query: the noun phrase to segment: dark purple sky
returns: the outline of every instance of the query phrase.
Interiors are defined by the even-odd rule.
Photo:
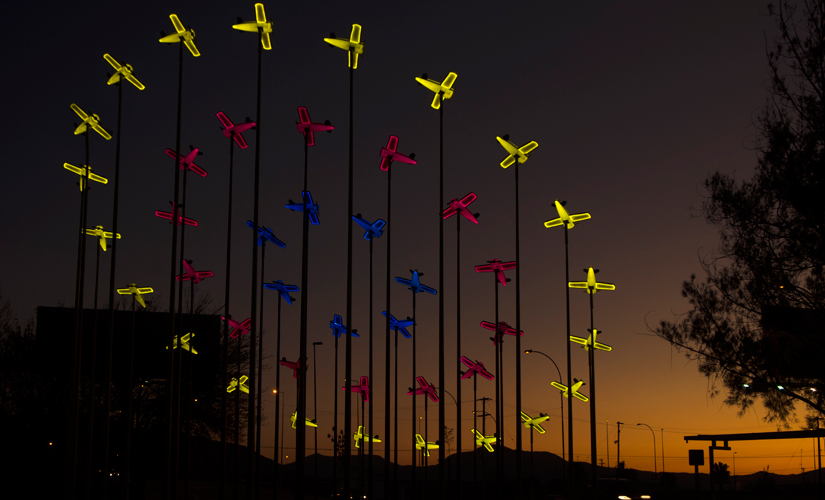
[[[594,217],[571,231],[571,279],[584,279],[582,267],[600,267],[599,279],[617,284],[617,291],[596,295],[596,324],[615,351],[599,355],[599,455],[615,454],[615,420],[631,423],[621,452],[630,467],[652,469],[649,435],[637,432],[636,421],[665,429],[666,470],[688,470],[684,434],[769,430],[760,407],[739,420],[735,411],[707,398],[707,381],[664,342],[649,335],[648,326],[687,310],[679,288],[718,241],[714,229],[693,216],[703,200],[702,180],[715,169],[747,177],[756,164],[754,121],[767,96],[766,42],[776,33],[764,2],[739,1],[639,2],[599,6],[570,2],[500,3],[418,2],[404,6],[383,2],[266,3],[267,13],[278,25],[271,52],[264,53],[261,165],[261,222],[288,244],[285,250],[269,247],[266,279],[300,284],[300,216],[282,207],[289,198],[300,199],[303,143],[294,126],[297,106],[306,106],[315,121],[331,120],[337,131],[320,135],[310,153],[309,186],[321,209],[321,226],[311,228],[310,341],[325,341],[319,352],[319,418],[324,436],[332,424],[332,314],[344,314],[346,277],[347,81],[346,53],[322,43],[331,31],[346,38],[353,22],[361,24],[366,48],[355,76],[355,210],[370,220],[386,217],[386,175],[380,171],[378,153],[390,133],[400,137],[400,151],[417,154],[418,166],[394,165],[392,275],[408,276],[410,267],[425,272],[424,283],[438,286],[438,114],[428,106],[433,96],[413,79],[424,72],[438,79],[456,71],[455,97],[445,104],[445,201],[476,191],[480,224],[462,231],[462,354],[494,365],[488,333],[477,324],[494,318],[490,280],[472,272],[473,264],[514,259],[514,173],[497,166],[505,154],[494,138],[507,132],[519,145],[535,139],[541,145],[521,170],[522,346],[547,352],[565,369],[563,234],[541,224],[554,216],[553,199],[566,199],[571,212],[589,211]],[[172,198],[173,168],[163,149],[174,147],[177,47],[158,43],[160,29],[171,33],[170,12],[195,29],[202,58],[185,54],[182,143],[203,149],[199,164],[210,173],[207,178],[190,177],[188,214],[202,225],[187,232],[187,258],[217,274],[201,286],[219,304],[223,302],[228,146],[214,113],[223,111],[237,122],[255,114],[256,35],[231,30],[237,16],[253,19],[253,3],[110,3],[95,7],[55,2],[43,11],[20,5],[5,9],[5,152],[2,292],[24,320],[40,305],[73,304],[78,190],[62,163],[83,163],[83,138],[73,136],[71,102],[100,115],[104,126],[115,133],[117,88],[106,86],[105,52],[131,64],[148,89],[124,88],[121,209],[117,283],[153,286],[168,301],[170,226],[152,215]],[[236,153],[232,294],[232,316],[248,316],[251,254],[245,221],[251,217],[254,134],[246,134],[252,148]],[[546,359],[523,358],[525,410],[552,414],[546,427],[559,428],[558,394],[548,384],[557,377]],[[419,374],[436,381],[438,299],[427,295],[418,301]],[[783,470],[803,444],[737,448],[741,471]],[[445,223],[447,359],[455,359],[455,222]],[[356,235],[354,327],[367,334],[367,242]],[[91,191],[88,225],[111,226],[112,183]],[[113,174],[114,142],[93,136],[90,164],[105,177]],[[297,358],[298,305],[285,309],[284,356]],[[588,412],[585,404],[576,406],[576,452],[583,461],[589,455]],[[376,241],[376,325],[384,304],[385,238]],[[572,294],[572,332],[582,336],[589,325],[586,294]],[[506,409],[514,412],[513,341],[507,339]],[[265,352],[274,346],[275,294],[266,295]],[[502,293],[502,319],[514,324],[515,280]],[[366,374],[366,335],[354,342],[354,375]],[[393,284],[394,315],[411,315],[406,289]],[[536,448],[561,453],[557,431],[536,440]],[[586,375],[585,351],[574,349],[574,376]],[[408,341],[403,345],[401,373],[410,373]],[[383,431],[383,399],[378,398],[376,427]],[[455,391],[454,366],[449,362],[446,389]],[[376,352],[384,352],[383,329],[376,328]],[[274,385],[274,368],[264,374],[265,389]],[[514,439],[515,425],[510,417],[505,439]],[[464,388],[465,410],[472,399],[469,382]],[[272,423],[266,423],[263,438],[271,443]],[[402,415],[409,419],[409,400],[402,399]],[[383,395],[383,379],[374,380],[374,391]],[[448,424],[456,418],[451,403],[447,408]],[[464,411],[465,430],[471,427],[471,413]],[[295,394],[284,386],[288,406]],[[431,412],[431,436],[438,425]]]

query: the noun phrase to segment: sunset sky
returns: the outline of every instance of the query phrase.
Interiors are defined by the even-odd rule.
[[[764,1],[676,1],[664,2],[474,2],[266,2],[267,15],[277,23],[272,52],[264,52],[260,221],[288,245],[285,249],[267,248],[266,279],[300,285],[301,216],[283,208],[288,199],[301,199],[303,140],[295,129],[298,106],[306,106],[314,122],[329,119],[337,130],[318,135],[309,155],[309,189],[321,208],[321,225],[310,228],[309,342],[324,341],[318,349],[319,437],[333,427],[333,337],[328,325],[334,313],[344,315],[346,301],[348,68],[345,52],[325,45],[324,36],[348,37],[352,23],[362,24],[365,50],[355,74],[355,210],[371,221],[386,217],[386,178],[378,154],[390,134],[400,137],[399,152],[416,154],[418,165],[393,165],[392,276],[409,277],[409,268],[424,272],[423,283],[438,287],[438,211],[451,199],[475,191],[479,225],[462,224],[462,353],[455,353],[455,218],[445,222],[445,279],[447,390],[455,394],[455,364],[461,355],[495,366],[490,335],[478,322],[494,320],[492,277],[473,273],[473,265],[514,258],[514,171],[498,166],[505,155],[495,136],[507,134],[520,145],[535,139],[540,146],[520,169],[523,348],[544,351],[565,371],[564,240],[561,228],[545,229],[542,222],[556,217],[554,199],[567,200],[569,211],[593,214],[570,232],[570,279],[585,280],[584,267],[599,268],[598,280],[617,284],[617,290],[595,295],[595,324],[614,351],[596,353],[599,457],[615,466],[616,421],[623,421],[621,455],[628,467],[653,470],[652,435],[639,421],[654,427],[660,472],[663,431],[666,471],[689,473],[688,448],[707,448],[706,443],[684,443],[684,435],[776,431],[760,405],[741,416],[723,404],[724,390],[712,399],[708,381],[690,362],[651,332],[660,319],[671,319],[689,310],[679,288],[719,244],[716,231],[697,215],[706,194],[701,183],[714,170],[749,178],[757,162],[755,121],[768,96],[766,47],[777,33]],[[78,194],[76,179],[61,164],[83,164],[84,139],[73,136],[71,102],[99,115],[108,131],[116,131],[117,88],[107,86],[105,53],[131,64],[146,90],[124,87],[118,264],[117,283],[155,287],[162,308],[168,301],[169,225],[152,215],[172,199],[174,171],[164,149],[174,148],[178,47],[157,43],[160,31],[172,32],[170,12],[196,31],[201,58],[184,57],[182,150],[190,144],[205,152],[197,161],[210,175],[189,178],[187,215],[201,224],[186,232],[186,258],[216,275],[199,286],[218,304],[223,302],[228,164],[228,146],[214,113],[222,110],[237,123],[255,115],[256,36],[231,29],[237,17],[254,20],[253,2],[150,2],[89,5],[55,2],[43,11],[23,2],[5,8],[3,38],[6,52],[5,147],[2,292],[24,322],[39,307],[73,304]],[[254,132],[246,135],[250,148],[235,155],[232,297],[232,317],[248,317],[251,259],[246,221],[252,218]],[[535,449],[561,455],[559,395],[549,384],[558,377],[549,360],[533,354],[522,356],[524,411],[549,413],[548,433],[535,439]],[[812,440],[741,443],[715,457],[728,463],[735,450],[739,475],[764,470],[788,474],[813,467]],[[354,242],[354,307],[353,376],[367,375],[368,293],[368,245],[357,225]],[[373,388],[377,432],[383,439],[383,325],[386,235],[375,242],[375,373]],[[418,296],[418,374],[437,384],[438,297]],[[264,345],[268,369],[264,374],[264,454],[272,457],[276,293],[265,292]],[[444,104],[445,200],[438,201],[438,112],[430,107],[432,94],[413,80],[424,73],[440,81],[450,71],[458,73],[454,97]],[[515,448],[515,341],[505,339],[505,445]],[[88,226],[111,226],[112,182],[90,191]],[[284,307],[282,356],[298,358],[299,304]],[[91,136],[91,164],[97,173],[113,178],[115,143]],[[575,455],[589,462],[588,405],[574,400]],[[587,294],[571,290],[571,334],[586,337],[589,323]],[[472,446],[472,382],[463,382],[463,447]],[[501,291],[501,319],[515,326],[515,272]],[[393,315],[412,315],[409,291],[393,282]],[[410,342],[401,340],[402,392],[411,384]],[[287,415],[293,411],[295,392],[291,371],[283,369],[282,383]],[[587,379],[586,351],[573,347],[573,376]],[[411,400],[402,394],[400,436],[409,435]],[[479,379],[479,396],[494,397],[494,383]],[[430,441],[437,432],[437,411],[430,405]],[[448,396],[447,425],[454,428],[455,408]],[[105,261],[102,283],[108,283],[108,255]],[[86,303],[92,303],[88,273]],[[295,433],[287,427],[287,448]],[[331,453],[325,437],[318,446]]]

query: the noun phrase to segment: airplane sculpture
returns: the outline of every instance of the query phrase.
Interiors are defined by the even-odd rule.
[[[249,388],[246,382],[249,378],[248,376],[242,375],[239,380],[234,377],[231,378],[230,384],[227,389],[228,393],[234,392],[240,386],[240,391],[249,394]]]
[[[64,162],[64,168],[80,176],[79,186],[81,191],[86,187],[87,178],[90,180],[104,184],[108,184],[108,179],[92,172],[92,168],[86,166],[78,167]]]
[[[298,371],[302,368],[300,360],[293,362],[288,361],[284,356],[279,362],[279,364],[288,368],[293,369],[294,373],[293,374],[293,378],[298,378]],[[308,367],[303,367],[304,371]]]
[[[494,380],[494,375],[487,371],[485,367],[482,362],[476,361],[474,362],[465,356],[460,357],[461,362],[468,367],[468,370],[463,374],[461,378],[464,379],[470,378],[470,377],[475,375],[479,375],[489,380]]]
[[[297,410],[291,414],[291,418],[290,419],[292,423],[292,428],[294,429],[298,428],[296,426],[297,414]],[[305,426],[313,427],[317,427],[317,425],[314,420],[308,419],[310,418],[305,418]]]
[[[133,67],[129,64],[121,64],[109,54],[107,52],[103,57],[116,71],[108,80],[107,85],[110,85],[121,82],[122,79],[126,79],[140,90],[145,90],[145,85],[140,82],[133,74]]]
[[[421,450],[426,458],[430,456],[429,449],[438,449],[439,447],[438,442],[426,442],[421,434],[415,433],[416,449]]]
[[[480,324],[481,327],[486,329],[491,330],[496,332],[495,337],[491,338],[496,345],[502,341],[502,336],[505,334],[513,336],[517,335],[516,334],[516,329],[511,327],[509,324],[503,321],[499,322],[497,329],[494,323],[491,322],[483,321]],[[524,331],[520,331],[520,336],[524,335]]]
[[[238,18],[238,24],[232,26],[235,30],[260,33],[260,41],[264,50],[272,50],[270,35],[273,31],[273,22],[267,21],[263,4],[258,2],[254,5],[255,9],[256,21],[244,23],[241,18]]]
[[[303,107],[298,108],[300,122],[297,123],[297,130],[304,135],[306,146],[315,146],[314,133],[316,132],[327,131],[329,134],[336,127],[333,127],[328,119],[323,123],[311,122],[307,109]]]
[[[330,327],[333,331],[334,337],[339,338],[343,334],[347,334],[347,326],[342,324],[342,318],[339,314],[334,314],[334,319],[330,323]],[[352,336],[358,338],[360,336],[354,328],[351,332]]]
[[[319,204],[313,203],[310,191],[302,191],[303,200],[305,201],[309,219],[313,225],[319,225],[319,220],[318,216],[319,212]],[[304,203],[295,203],[291,198],[285,207],[293,211],[303,211],[304,207]]]
[[[572,387],[572,395],[578,399],[582,401],[586,402],[590,399],[577,391],[585,383],[582,381],[580,381],[574,378],[574,383]],[[551,385],[562,391],[565,398],[569,398],[570,391],[567,386],[555,381],[552,381]]]
[[[490,452],[494,452],[492,445],[496,443],[496,436],[485,436],[475,429],[471,429],[471,431],[474,435],[476,446],[483,446],[486,450]]]
[[[248,145],[241,134],[246,131],[255,127],[256,123],[247,118],[245,122],[237,125],[235,125],[222,111],[215,114],[222,124],[221,128],[224,136],[228,138],[233,138],[236,144],[242,149],[248,148]]]
[[[421,387],[414,389],[410,388],[407,394],[410,395],[425,395],[429,397],[434,403],[438,403],[440,401],[438,396],[436,392],[436,388],[428,383],[422,375],[416,378]]]
[[[190,345],[190,340],[196,335],[190,332],[185,335],[181,337],[181,348],[191,352],[193,354],[198,354],[196,350]],[[177,335],[173,337],[172,349],[178,348],[178,337]],[[167,351],[170,346],[166,346]]]
[[[372,223],[362,218],[360,213],[352,217],[354,221],[362,227],[366,232],[363,239],[370,240],[382,236],[384,228],[386,224],[385,220],[379,219]]]
[[[95,228],[89,229],[90,228],[85,229],[85,234],[95,236],[99,239],[99,243],[103,251],[107,251],[106,239],[121,239],[121,235],[119,233],[115,235],[114,233],[110,232],[104,231],[103,226],[95,226]]]
[[[570,341],[577,343],[582,345],[585,350],[589,351],[593,346],[597,350],[601,350],[609,352],[612,351],[612,347],[602,343],[596,341],[597,335],[599,331],[595,329],[587,329],[590,334],[587,339],[570,335]]]
[[[207,176],[207,172],[194,163],[195,156],[202,155],[198,148],[194,148],[190,146],[190,152],[183,156],[171,149],[166,149],[165,153],[170,157],[177,159],[180,169],[185,170],[187,169],[200,176],[205,177]]]
[[[584,270],[587,274],[587,281],[581,282],[569,282],[568,285],[571,288],[586,289],[587,294],[594,294],[598,291],[603,290],[615,290],[615,284],[595,282],[595,273],[600,271],[591,267]]]
[[[544,227],[549,228],[565,225],[567,229],[572,229],[576,223],[592,218],[589,213],[569,214],[565,208],[566,201],[555,200],[555,204],[559,217],[545,222]]]
[[[395,281],[402,284],[407,286],[416,294],[422,292],[426,292],[434,295],[438,294],[436,290],[420,283],[420,278],[424,273],[420,273],[416,270],[409,270],[412,274],[412,279],[407,279],[399,277],[395,277]]]
[[[360,448],[361,441],[381,442],[377,435],[371,438],[369,435],[364,434],[364,427],[359,425],[357,430],[354,434],[355,446],[356,448]]]
[[[442,100],[446,100],[451,98],[454,92],[453,85],[457,77],[457,73],[450,72],[442,82],[430,79],[426,73],[419,77],[415,78],[417,82],[432,91],[436,94],[432,102],[431,107],[435,109],[440,109]]]
[[[412,338],[411,334],[408,332],[407,327],[414,325],[414,319],[408,316],[406,320],[398,320],[390,314],[389,316],[390,326],[391,329],[401,332],[405,338]],[[389,314],[385,311],[382,312],[385,317]]]
[[[540,424],[550,418],[547,414],[541,413],[539,417],[535,418],[531,418],[529,415],[522,411],[521,414],[521,418],[525,427],[529,429],[534,429],[540,434],[544,434],[546,431]]]
[[[529,154],[538,147],[538,143],[536,141],[532,141],[519,148],[509,140],[509,135],[505,135],[502,137],[496,137],[499,143],[504,147],[508,154],[508,156],[499,164],[505,169],[514,164],[516,160],[520,163],[525,163],[529,157]]]
[[[475,266],[476,272],[494,272],[496,277],[502,286],[506,286],[507,279],[504,274],[504,271],[513,269],[517,267],[517,262],[515,261],[503,262],[497,259],[488,262],[488,264]]]
[[[397,152],[398,141],[398,137],[391,135],[389,138],[387,146],[382,148],[380,154],[382,158],[380,169],[383,171],[388,171],[393,161],[398,161],[409,164],[418,164],[414,159],[416,155],[413,153],[408,156]]]
[[[196,220],[184,217],[179,213],[178,208],[183,205],[178,203],[178,207],[173,207],[173,212],[155,211],[156,216],[170,221],[170,224],[174,222],[178,226],[185,224],[195,227],[199,226]],[[174,205],[171,201],[170,204]]]
[[[247,221],[247,226],[257,231],[258,235],[257,245],[260,246],[266,241],[268,241],[280,247],[281,248],[285,248],[286,245],[275,236],[271,228],[266,227],[262,226],[257,226],[251,221]]]
[[[240,323],[230,318],[226,318],[222,316],[221,318],[227,322],[233,329],[229,337],[233,339],[238,337],[239,333],[243,335],[248,335],[251,324],[251,318],[249,318]]]
[[[361,33],[362,27],[357,24],[353,24],[351,34],[349,40],[335,38],[335,34],[331,33],[329,37],[323,40],[331,46],[340,48],[348,51],[348,68],[357,69],[358,60],[358,56],[363,53],[364,45],[361,41]]]
[[[73,103],[69,107],[84,121],[79,125],[77,126],[74,132],[74,135],[79,135],[85,133],[90,128],[95,131],[105,139],[109,141],[112,137],[111,134],[104,129],[100,124],[100,117],[96,114],[88,114],[77,105]]]
[[[128,286],[128,288],[122,289],[117,289],[117,293],[122,295],[131,294],[136,302],[145,308],[146,306],[145,302],[142,295],[146,294],[153,293],[153,289],[149,287],[145,287],[139,288],[133,283]]]
[[[159,42],[164,43],[179,43],[182,41],[186,46],[194,57],[198,57],[201,55],[194,41],[196,36],[195,32],[191,28],[187,30],[176,14],[171,14],[170,18],[177,33],[166,36],[162,31]]]
[[[177,281],[186,281],[193,280],[193,283],[197,284],[201,282],[203,279],[214,276],[214,273],[210,271],[201,271],[199,272],[194,269],[191,264],[192,261],[184,259],[183,261],[183,265],[185,269],[185,273],[180,276],[176,276]]]
[[[292,303],[293,297],[289,296],[291,292],[298,292],[300,287],[293,285],[285,285],[281,280],[277,280],[272,282],[271,284],[266,283],[263,285],[266,289],[278,291],[282,299],[285,300],[290,306]]]
[[[360,385],[350,385],[351,392],[356,392],[360,394],[364,402],[369,402],[369,380],[367,376],[360,376]],[[340,389],[346,390],[346,385]]]
[[[467,207],[474,201],[477,199],[477,195],[471,192],[461,199],[460,200],[455,198],[448,203],[448,208],[443,211],[442,216],[444,220],[458,213],[459,213],[468,220],[476,224],[479,224],[477,218],[479,214],[471,212]]]

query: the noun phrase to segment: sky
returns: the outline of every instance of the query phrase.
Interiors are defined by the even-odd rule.
[[[455,353],[456,256],[455,218],[445,222],[445,318],[448,361],[463,355],[494,367],[492,344],[478,322],[494,320],[492,278],[474,273],[473,266],[493,259],[514,260],[514,172],[498,165],[506,154],[494,138],[507,133],[519,145],[535,139],[540,145],[520,171],[522,346],[549,354],[565,373],[564,231],[542,226],[556,215],[553,200],[566,200],[568,210],[593,214],[570,232],[570,279],[584,280],[584,267],[600,268],[598,278],[618,288],[595,296],[595,325],[613,352],[597,353],[598,455],[615,466],[617,421],[624,422],[620,452],[628,467],[653,470],[653,438],[640,421],[655,429],[659,470],[675,471],[689,472],[688,450],[707,446],[683,441],[684,435],[776,431],[759,405],[741,416],[723,404],[724,391],[711,398],[708,381],[690,362],[650,332],[661,319],[673,319],[689,310],[679,288],[718,244],[717,232],[697,215],[704,198],[703,180],[715,170],[747,179],[757,163],[755,120],[767,97],[766,45],[777,32],[764,1],[570,2],[450,2],[266,3],[267,14],[277,25],[272,51],[263,53],[260,218],[288,247],[268,249],[265,279],[300,285],[301,216],[283,208],[288,199],[300,200],[304,143],[295,128],[298,106],[306,106],[314,122],[330,119],[336,131],[319,135],[309,154],[309,189],[321,208],[321,224],[310,231],[309,342],[324,341],[317,351],[319,436],[332,429],[334,350],[329,322],[346,305],[348,93],[347,54],[322,42],[332,32],[347,38],[353,23],[362,24],[365,50],[355,74],[354,155],[354,211],[369,220],[386,217],[386,174],[379,170],[379,152],[390,134],[400,137],[399,152],[416,153],[417,165],[394,164],[391,275],[409,277],[411,268],[424,272],[423,283],[438,287],[438,211],[451,199],[475,191],[479,225],[461,224],[462,353]],[[254,20],[253,2],[145,2],[139,4],[46,2],[46,9],[20,3],[3,7],[6,76],[5,185],[0,291],[24,321],[39,307],[73,304],[78,188],[63,163],[83,164],[84,139],[73,135],[72,103],[101,116],[103,126],[115,133],[118,90],[107,86],[105,52],[131,65],[147,90],[124,87],[117,283],[156,287],[161,305],[168,302],[170,225],[152,215],[172,199],[174,171],[164,149],[175,147],[177,47],[158,43],[161,30],[171,32],[170,12],[196,31],[201,58],[184,53],[182,150],[190,144],[204,151],[197,161],[210,175],[189,178],[187,214],[201,224],[186,233],[186,257],[216,275],[199,286],[222,305],[225,271],[228,146],[214,113],[222,110],[237,123],[255,115],[256,35],[230,29],[238,17]],[[254,133],[245,134],[252,147],[235,153],[231,315],[247,317],[250,306],[251,250],[245,221],[252,218]],[[559,395],[549,384],[558,378],[548,359],[527,354],[522,358],[524,411],[552,415],[534,449],[561,454]],[[813,466],[811,441],[737,443],[732,451],[715,454],[723,462],[736,450],[738,475],[764,470],[793,474]],[[369,247],[356,225],[354,240],[354,304],[352,324],[363,336],[353,341],[353,376],[367,373]],[[418,296],[418,374],[437,381],[438,297]],[[450,71],[458,73],[454,97],[444,105],[444,200],[438,200],[438,112],[430,107],[432,94],[413,80],[424,73],[439,81]],[[382,354],[386,236],[375,242],[375,352]],[[265,391],[274,387],[276,294],[267,292],[264,317]],[[88,225],[111,226],[112,182],[90,192]],[[115,143],[92,135],[90,163],[97,173],[113,178]],[[282,355],[298,357],[299,306],[284,306]],[[589,462],[589,408],[575,400],[575,456]],[[586,293],[571,291],[571,334],[585,337],[590,323]],[[514,369],[515,341],[505,340],[505,410],[515,414]],[[375,359],[376,431],[383,434],[383,354]],[[501,319],[515,325],[515,275],[501,291]],[[471,447],[472,386],[466,380],[462,392],[465,451]],[[409,291],[393,282],[393,315],[412,315]],[[274,403],[265,400],[264,454],[272,457]],[[573,348],[573,377],[586,378],[586,352]],[[284,368],[282,388],[288,414],[295,405],[290,373]],[[412,378],[409,341],[401,340],[400,372]],[[410,400],[400,395],[401,436],[410,424]],[[506,419],[505,445],[515,447],[515,421]],[[455,394],[455,367],[449,361],[445,388]],[[479,380],[479,396],[494,397],[494,384]],[[454,428],[455,409],[448,397],[447,425]],[[437,411],[430,411],[430,437],[437,433]],[[108,283],[108,255],[103,260],[101,282]],[[87,277],[86,304],[91,303],[91,271]],[[286,448],[295,441],[287,428]]]

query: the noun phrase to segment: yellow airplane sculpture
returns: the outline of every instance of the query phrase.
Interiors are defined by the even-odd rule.
[[[177,33],[163,36],[158,41],[162,43],[179,43],[182,41],[186,46],[194,57],[198,57],[201,55],[194,41],[196,36],[195,32],[191,28],[187,30],[176,14],[171,14],[170,18]]]
[[[422,450],[423,456],[428,457],[430,456],[429,449],[438,449],[440,445],[436,442],[426,442],[421,434],[415,433],[416,449]]]
[[[585,220],[592,218],[589,213],[569,214],[564,207],[566,205],[566,201],[555,200],[555,204],[559,217],[545,222],[544,225],[546,228],[550,228],[564,225],[568,229],[572,229],[576,223]]]
[[[103,226],[95,226],[95,228],[88,229],[90,228],[85,229],[85,234],[97,237],[99,239],[99,243],[103,251],[107,251],[106,239],[121,239],[121,235],[119,233],[115,235],[114,233],[110,232],[104,231]]]
[[[108,179],[92,172],[92,168],[85,166],[78,167],[64,162],[64,168],[80,176],[79,186],[81,191],[85,188],[87,179],[104,184],[108,184]]]
[[[439,109],[443,100],[449,99],[453,96],[454,90],[452,87],[457,77],[457,73],[450,72],[444,80],[440,82],[428,78],[426,74],[422,75],[422,77],[416,77],[416,81],[436,94],[432,102],[431,107],[435,109]]]
[[[574,383],[572,387],[572,395],[578,399],[582,401],[586,402],[590,399],[577,391],[585,383],[574,378]],[[569,398],[569,392],[568,387],[558,382],[554,381],[550,383],[551,385],[562,391],[565,398]]]
[[[291,414],[292,429],[297,429],[296,425],[297,415],[297,411],[296,411]],[[312,420],[308,418],[305,418],[306,421],[305,426],[314,427],[318,427],[316,423]]]
[[[239,380],[234,377],[230,380],[230,384],[226,391],[229,393],[234,392],[240,386],[240,391],[249,394],[249,388],[246,382],[249,378],[248,376],[242,375]]]
[[[585,350],[589,351],[592,345],[598,350],[601,350],[609,352],[612,351],[612,347],[602,343],[596,341],[597,335],[600,332],[594,328],[592,331],[589,329],[590,334],[588,338],[583,338],[574,336],[570,336],[570,341],[577,343],[582,345]]]
[[[353,69],[357,69],[358,60],[358,56],[364,52],[364,45],[361,41],[361,33],[362,27],[357,24],[353,24],[351,34],[349,40],[335,38],[334,33],[333,32],[329,38],[324,38],[324,41],[332,46],[340,48],[348,51],[348,66]]]
[[[378,442],[382,442],[377,436],[371,437],[368,435],[364,434],[364,430],[363,426],[359,426],[355,434],[354,433],[355,447],[360,449],[360,445],[362,440],[367,441]]]
[[[593,294],[601,290],[615,290],[616,286],[613,284],[596,282],[595,278],[595,274],[599,269],[594,270],[591,266],[589,269],[584,270],[587,274],[587,281],[581,282],[569,282],[568,285],[571,288],[586,289],[587,293]]]
[[[496,436],[484,436],[482,433],[475,429],[471,429],[471,431],[474,435],[476,446],[482,446],[490,452],[494,452],[492,445],[496,443]]]
[[[125,289],[117,289],[117,293],[123,295],[129,294],[133,295],[134,300],[138,302],[142,307],[146,308],[145,302],[142,296],[143,294],[153,293],[153,289],[149,287],[138,288],[135,284],[131,284]]]
[[[241,22],[239,18],[239,24],[233,25],[233,29],[243,31],[260,33],[260,40],[264,50],[272,50],[270,35],[273,31],[273,22],[267,21],[263,3],[255,3],[255,8],[256,22]]]
[[[514,143],[509,140],[509,135],[505,135],[502,137],[496,137],[499,143],[504,147],[508,154],[508,156],[499,164],[505,169],[512,165],[517,161],[522,164],[526,162],[529,157],[529,154],[538,147],[538,143],[535,141],[531,141],[519,148]]]
[[[131,83],[140,90],[145,90],[145,85],[140,82],[133,74],[133,67],[129,64],[121,64],[109,54],[107,53],[102,57],[115,69],[115,73],[108,80],[107,85],[112,85],[122,81],[122,79],[125,79]]]
[[[113,137],[100,125],[100,117],[96,114],[88,114],[77,105],[73,103],[69,107],[84,121],[74,130],[74,135],[79,135],[85,133],[90,128],[95,131],[107,140],[109,140]]]
[[[547,431],[539,424],[549,419],[549,415],[540,412],[540,416],[536,418],[531,418],[529,415],[522,411],[521,414],[521,418],[525,427],[529,429],[535,429],[538,433],[543,434]]]
[[[185,335],[181,338],[181,348],[191,352],[193,354],[198,354],[196,350],[190,344],[190,340],[196,335],[190,332]],[[174,335],[172,349],[174,349],[178,347],[177,343],[178,337]],[[167,351],[170,346],[166,346]],[[243,392],[248,392],[247,390]],[[243,375],[241,378],[243,379]]]

